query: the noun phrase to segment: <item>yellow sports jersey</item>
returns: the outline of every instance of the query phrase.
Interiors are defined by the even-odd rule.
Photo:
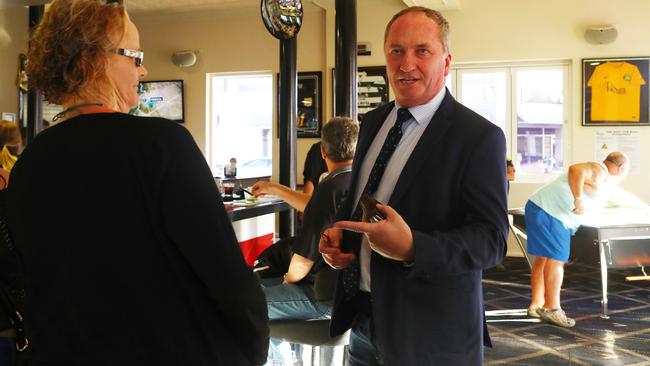
[[[637,66],[626,62],[606,62],[596,67],[588,82],[588,86],[591,87],[591,121],[606,121],[639,122],[640,118],[640,87],[646,83]]]

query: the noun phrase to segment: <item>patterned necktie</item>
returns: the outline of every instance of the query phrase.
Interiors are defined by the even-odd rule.
[[[389,131],[373,166],[363,192],[372,195],[376,192],[387,165],[397,146],[403,134],[402,125],[407,121],[413,117],[407,108],[399,108],[397,114],[397,118],[395,124]],[[359,253],[357,253],[357,259],[352,266],[342,270],[342,276],[345,300],[349,300],[354,297],[359,289],[360,271]],[[358,203],[351,220],[359,221],[361,217],[361,209]]]

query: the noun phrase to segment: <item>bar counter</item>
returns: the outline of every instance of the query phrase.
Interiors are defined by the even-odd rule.
[[[235,233],[247,264],[252,267],[257,256],[274,242],[276,225],[275,214],[292,208],[287,203],[280,199],[264,197],[255,203],[252,203],[241,200],[229,202],[224,202],[226,210],[232,222]]]

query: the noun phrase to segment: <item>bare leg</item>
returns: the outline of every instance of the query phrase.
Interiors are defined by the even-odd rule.
[[[563,272],[564,262],[563,262],[548,258],[544,267],[544,282],[545,286],[544,303],[544,307],[548,309],[555,309],[560,308],[560,292],[563,280]]]
[[[533,264],[531,271],[531,286],[532,294],[531,303],[529,308],[543,307],[545,303],[545,294],[544,273],[544,269],[547,262],[547,258],[539,256],[537,256]]]

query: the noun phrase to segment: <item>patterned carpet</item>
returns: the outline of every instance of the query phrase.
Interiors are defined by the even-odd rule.
[[[650,281],[627,282],[624,276],[641,274],[640,269],[609,269],[609,307],[610,319],[601,319],[600,314],[601,287],[599,267],[580,264],[568,264],[565,268],[564,284],[561,296],[563,308],[569,316],[575,318],[577,323],[574,328],[560,328],[528,318],[525,313],[530,300],[530,271],[524,258],[507,257],[502,267],[484,272],[484,293],[488,324],[494,348],[485,348],[485,365],[650,365]]]

